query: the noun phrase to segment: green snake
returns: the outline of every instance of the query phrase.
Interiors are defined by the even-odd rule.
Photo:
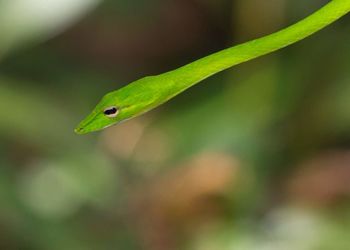
[[[236,65],[275,51],[299,41],[309,36],[327,26],[348,13],[350,10],[350,0],[332,0],[323,7],[304,19],[284,29],[270,35],[228,48],[193,62],[177,69],[158,75],[145,77],[134,82],[120,89],[106,94],[93,110],[78,126],[75,130],[76,133],[81,134],[97,131],[126,120],[140,115],[164,103],[190,87],[215,74]]]

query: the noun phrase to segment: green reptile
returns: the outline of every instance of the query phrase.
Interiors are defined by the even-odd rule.
[[[140,115],[162,104],[190,87],[211,76],[217,73],[233,66],[272,52],[297,42],[309,36],[330,24],[346,14],[350,11],[350,0],[332,0],[319,10],[297,23],[275,33],[220,51],[172,71],[167,72],[159,75],[146,77],[136,81],[118,90],[106,94],[93,110],[78,126],[75,130],[76,133],[81,134],[97,131],[126,120]]]

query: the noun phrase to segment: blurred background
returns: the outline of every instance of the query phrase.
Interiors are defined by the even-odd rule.
[[[299,20],[324,5],[325,0],[110,0],[0,0],[0,250],[107,250],[111,249],[136,250],[343,250],[350,250],[350,47],[349,16],[302,42],[275,53],[231,69],[208,79],[155,110],[140,117],[91,135],[79,136],[72,131],[82,118],[87,115],[103,95],[143,76],[162,73],[229,46],[268,34]]]

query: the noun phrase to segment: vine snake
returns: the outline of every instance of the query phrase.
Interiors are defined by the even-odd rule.
[[[304,19],[290,26],[275,33],[241,44],[228,48],[198,60],[174,70],[158,75],[145,77],[134,82],[118,90],[106,94],[93,110],[76,128],[75,132],[79,134],[85,134],[90,132],[97,131],[126,120],[140,115],[164,103],[190,87],[207,78],[219,72],[241,63],[278,50],[301,40],[324,28],[346,14],[350,11],[350,0],[333,0],[315,12]]]

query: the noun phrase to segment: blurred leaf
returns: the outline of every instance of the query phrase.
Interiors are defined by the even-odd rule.
[[[6,0],[0,2],[0,58],[10,50],[36,40],[46,39],[54,35],[64,29],[90,9],[97,5],[100,0]]]

